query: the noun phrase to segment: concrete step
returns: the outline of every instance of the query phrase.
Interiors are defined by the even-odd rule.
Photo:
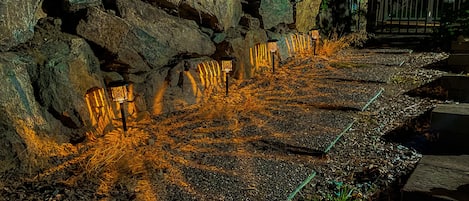
[[[459,104],[440,104],[435,107],[432,112],[431,121],[431,128],[440,132],[459,134],[466,134],[469,136],[469,103],[461,103]]]
[[[438,85],[442,87],[443,89],[447,91],[447,96],[448,100],[452,100],[465,103],[469,103],[469,87],[465,87],[469,85],[469,76],[461,75],[453,74],[455,75],[447,75],[442,77],[437,81],[439,81]]]
[[[441,104],[436,106],[433,110],[431,116],[431,127],[433,130],[438,132],[438,136],[432,143],[432,151],[437,152],[443,154],[469,154],[469,104],[465,103],[458,104]]]
[[[469,53],[469,42],[456,41],[452,41],[451,46],[451,51],[455,53]]]
[[[465,201],[469,201],[469,155],[448,156],[424,155],[402,190],[402,201],[418,201],[422,200],[429,201],[438,200]]]
[[[461,66],[468,67],[469,69],[469,53],[453,53],[455,54],[450,54],[447,61],[449,66]]]

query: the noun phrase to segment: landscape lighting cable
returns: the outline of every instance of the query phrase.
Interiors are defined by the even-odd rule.
[[[317,173],[313,170],[311,174],[287,197],[287,201],[291,201],[301,189],[305,187],[316,175]],[[336,138],[324,151],[324,154],[327,154],[332,148],[346,132],[348,132],[357,121],[358,120],[354,119]],[[361,110],[362,111],[366,110],[384,91],[384,88],[381,88],[365,105]]]

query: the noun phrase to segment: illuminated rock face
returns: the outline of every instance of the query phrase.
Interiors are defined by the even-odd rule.
[[[60,32],[60,20],[54,20],[50,18],[43,18],[38,23],[38,30],[30,42],[31,49],[24,49],[20,52],[0,52],[0,94],[0,114],[0,130],[1,136],[0,144],[9,145],[0,147],[0,152],[7,161],[10,155],[17,155],[22,162],[21,166],[27,166],[29,160],[23,157],[34,157],[37,147],[43,146],[42,143],[52,146],[70,142],[74,143],[84,139],[85,131],[89,131],[91,124],[89,112],[85,100],[85,96],[88,90],[94,88],[105,88],[99,65],[99,61],[86,41],[81,38]]]
[[[263,25],[264,25],[263,29],[270,29],[280,24],[290,24],[294,23],[293,12],[293,6],[290,2],[289,0],[262,0],[260,5],[259,12],[262,17]]]
[[[21,43],[25,42],[33,36],[34,32],[34,27],[38,19],[45,16],[41,9],[41,0],[2,0],[0,3],[0,51],[5,51]]]
[[[0,118],[0,125],[4,126],[8,129],[14,129],[18,122],[22,120],[25,121],[32,120],[28,122],[31,126],[35,125],[33,120],[37,114],[37,119],[42,119],[42,116],[39,105],[36,101],[34,95],[34,90],[32,86],[30,77],[28,72],[28,68],[32,68],[35,64],[32,57],[22,57],[13,53],[0,53],[0,83],[2,87],[0,87],[1,96],[0,97],[0,105],[1,103],[0,111],[2,114],[2,118]]]
[[[99,68],[99,63],[97,59],[93,54],[87,43],[82,38],[77,38],[66,41],[55,41],[45,44],[42,48],[42,53],[45,59],[44,63],[37,72],[35,86],[39,92],[37,96],[42,106],[44,107],[67,127],[74,129],[78,129],[87,125],[89,115],[85,105],[84,96],[89,89],[97,87],[102,88],[104,87]]]
[[[201,32],[198,25],[193,21],[183,19],[166,14],[165,12],[140,1],[136,0],[117,0],[117,7],[122,18],[132,25],[139,28],[151,36],[154,37],[157,43],[164,48],[163,52],[155,52],[152,54],[157,54],[166,53],[168,57],[183,53],[186,54],[211,55],[215,51],[215,47],[209,36]]]
[[[0,95],[0,131],[0,155],[2,163],[0,169],[0,173],[14,168],[17,172],[29,167],[33,170],[39,167],[34,167],[34,161],[43,153],[39,153],[38,149],[45,146],[53,146],[53,144],[65,143],[70,140],[70,132],[56,119],[51,116],[37,101],[35,96],[36,90],[31,82],[32,78],[29,72],[36,67],[35,58],[27,55],[21,55],[9,52],[4,52],[0,54]],[[46,142],[42,140],[47,138]]]
[[[64,6],[67,11],[78,11],[78,10],[94,6],[100,6],[102,5],[101,0],[64,0]]]
[[[234,0],[51,0],[1,0],[0,6],[0,114],[0,146],[0,158],[14,158],[17,153],[31,145],[28,137],[39,135],[49,137],[56,143],[79,142],[84,139],[85,132],[104,133],[112,118],[119,118],[111,112],[106,83],[122,80],[128,81],[132,90],[132,103],[127,112],[132,119],[139,112],[148,112],[154,115],[180,110],[186,106],[200,102],[206,95],[197,66],[203,61],[216,60],[228,55],[236,57],[232,74],[235,78],[242,79],[252,76],[251,48],[283,33],[292,32],[293,25],[304,31],[312,26],[314,12],[307,12],[314,5],[319,4],[320,0],[308,0],[295,2],[287,0],[256,0],[252,1]],[[221,80],[221,74],[212,66],[206,74]],[[221,81],[217,90],[224,92]],[[295,23],[295,3],[298,10]],[[184,61],[189,61],[189,67],[184,66]],[[3,166],[2,172],[10,167]]]
[[[301,32],[305,33],[309,31],[314,28],[318,28],[316,24],[316,17],[319,13],[320,5],[321,5],[321,1],[315,0],[304,0],[300,2],[299,1],[296,7],[296,20],[295,24],[298,31]]]
[[[265,30],[261,29],[257,29],[255,30],[251,30],[247,32],[245,37],[239,37],[229,41],[232,47],[233,51],[233,55],[240,59],[237,60],[236,67],[234,73],[237,78],[250,78],[252,75],[251,68],[252,70],[250,56],[251,58],[251,53],[250,49],[254,47],[256,44],[263,43],[268,40]]]
[[[30,82],[30,78],[27,69],[35,65],[32,58],[28,57],[22,57],[13,53],[0,53],[0,95],[0,142],[2,145],[0,148],[0,155],[4,161],[15,165],[4,166],[0,168],[0,173],[11,168],[15,168],[16,164],[15,156],[20,153],[25,149],[24,143],[22,139],[26,136],[25,130],[30,129],[34,129],[38,130],[45,125],[44,119],[39,106],[35,100],[34,91]]]
[[[213,29],[218,31],[227,30],[238,25],[243,13],[241,4],[241,0],[226,0],[222,1],[216,0],[167,0],[168,3],[170,3],[169,7],[175,8],[177,13],[184,18],[193,20],[201,24],[207,25]],[[153,2],[159,2],[164,5],[165,4],[160,1],[153,0]]]
[[[116,62],[130,66],[126,69],[119,69],[130,73],[139,73],[146,72],[152,69],[158,68],[166,64],[175,56],[180,54],[211,55],[215,51],[215,47],[209,37],[200,31],[196,23],[192,21],[186,20],[171,16],[147,4],[140,1],[116,1],[121,17],[113,15],[96,8],[89,9],[87,19],[80,22],[77,28],[77,33],[86,39],[92,41],[102,47],[111,54],[116,56]]]

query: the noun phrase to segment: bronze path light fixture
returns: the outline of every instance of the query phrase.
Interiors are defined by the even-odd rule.
[[[233,70],[233,58],[231,57],[224,57],[221,59],[221,63],[222,71],[226,72],[225,73],[226,87],[226,96],[228,96],[228,92],[229,80],[228,81],[229,76],[229,72]]]
[[[123,126],[124,134],[127,130],[126,121],[124,106],[124,102],[128,100],[128,92],[127,87],[128,83],[124,81],[117,81],[109,83],[109,86],[111,90],[111,94],[113,101],[118,102],[119,102],[120,106],[121,113]]]
[[[269,40],[268,39],[267,46],[267,47],[271,54],[272,64],[272,70],[274,74],[275,72],[275,60],[274,53],[278,51],[278,47],[277,42],[279,40],[273,39]]]
[[[316,55],[316,49],[319,38],[320,40],[320,35],[319,30],[312,30],[311,32],[311,36],[314,43],[313,52],[314,55]]]

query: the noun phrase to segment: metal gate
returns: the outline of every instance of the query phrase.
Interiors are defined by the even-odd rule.
[[[440,24],[444,11],[455,11],[460,10],[462,5],[465,3],[469,3],[469,0],[369,0],[368,8],[369,16],[374,18],[368,18],[368,30],[375,33],[390,33],[413,34],[429,34],[434,32],[442,24]]]

